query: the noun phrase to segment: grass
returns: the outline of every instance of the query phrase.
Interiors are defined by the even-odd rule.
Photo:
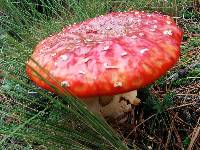
[[[26,0],[19,1],[11,0],[1,0],[0,13],[0,101],[0,141],[1,149],[109,149],[126,149],[130,148],[135,149],[200,149],[199,137],[200,105],[199,93],[200,85],[199,81],[200,75],[200,38],[199,13],[196,8],[196,2],[175,0],[162,1],[158,0],[139,1],[123,0],[119,1],[115,0],[70,0],[66,1],[52,0],[36,0],[38,1]],[[182,54],[179,62],[174,68],[158,81],[146,88],[139,91],[139,96],[142,100],[142,104],[133,108],[132,112],[128,113],[128,120],[124,123],[120,123],[116,120],[112,120],[108,121],[109,125],[99,118],[87,111],[82,103],[76,101],[74,97],[60,97],[39,88],[29,81],[25,73],[25,63],[31,54],[34,47],[39,41],[52,34],[59,31],[67,25],[100,15],[113,11],[127,11],[135,9],[142,10],[151,12],[156,11],[160,11],[166,14],[173,16],[179,26],[184,29],[184,37],[182,47]]]

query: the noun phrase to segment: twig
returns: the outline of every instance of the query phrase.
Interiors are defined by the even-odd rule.
[[[176,112],[175,116],[174,116],[170,126],[170,128],[168,132],[167,140],[165,144],[165,150],[169,149],[168,148],[168,144],[169,144],[172,133],[172,132],[174,125],[175,118],[176,118],[178,113]]]
[[[174,126],[173,129],[174,132],[178,142],[177,146],[181,149],[183,149],[183,146],[181,138],[176,127],[175,128],[175,124],[172,126]]]
[[[127,135],[125,139],[128,139],[129,136],[141,125],[152,118],[158,114],[154,114],[148,118],[136,126],[135,125],[135,129],[134,127],[133,130]]]
[[[200,79],[200,77],[186,77],[189,79]]]
[[[179,123],[183,123],[183,124],[188,126],[189,127],[193,127],[191,125],[187,123],[178,116],[176,116],[176,118]],[[174,116],[175,114],[175,113],[172,109],[171,112]]]
[[[189,103],[178,106],[169,108],[166,110],[170,110],[174,109],[188,106],[198,104],[195,102],[191,102],[193,103]]]
[[[197,94],[175,94],[178,96],[200,96]]]
[[[192,148],[194,144],[194,143],[198,137],[200,132],[200,125],[196,126],[198,127],[195,127],[194,131],[193,131],[191,140],[190,144],[188,148],[188,150],[192,150]],[[199,119],[200,119],[200,118],[199,117]]]

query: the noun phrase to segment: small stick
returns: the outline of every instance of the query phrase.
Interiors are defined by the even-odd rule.
[[[197,102],[191,102],[193,103],[189,103],[185,104],[175,107],[168,108],[167,110],[171,110],[174,109],[188,106],[193,105],[197,104],[195,103]]]
[[[144,123],[149,120],[153,117],[157,115],[158,114],[154,114],[139,124],[127,135],[125,139],[127,139],[138,127]]]
[[[193,131],[191,140],[190,144],[188,148],[188,150],[192,150],[192,148],[194,144],[194,143],[198,137],[200,132],[200,125],[197,127],[195,127],[194,131]]]

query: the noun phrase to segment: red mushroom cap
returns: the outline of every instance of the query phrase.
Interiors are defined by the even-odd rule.
[[[31,68],[34,68],[41,76],[61,90],[60,86],[50,77],[52,77],[65,88],[78,97],[86,97],[106,95],[112,95],[126,92],[140,88],[153,82],[169,70],[178,60],[180,53],[180,46],[183,33],[176,25],[174,21],[168,16],[162,15],[158,13],[148,13],[136,11],[130,12],[115,12],[102,16],[87,20],[78,24],[75,24],[66,28],[61,32],[47,38],[39,43],[36,47],[32,57],[42,68],[38,67],[30,58],[26,68],[26,71],[31,80],[41,87],[53,91],[51,87],[37,76]]]

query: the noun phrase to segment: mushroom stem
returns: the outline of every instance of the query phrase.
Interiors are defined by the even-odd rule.
[[[86,104],[89,110],[105,118],[106,117],[116,118],[122,115],[127,112],[131,111],[132,107],[132,105],[137,105],[140,103],[140,99],[137,98],[137,92],[136,90],[125,93],[119,94],[112,96],[105,96],[90,98],[86,98],[88,99],[84,101]]]

